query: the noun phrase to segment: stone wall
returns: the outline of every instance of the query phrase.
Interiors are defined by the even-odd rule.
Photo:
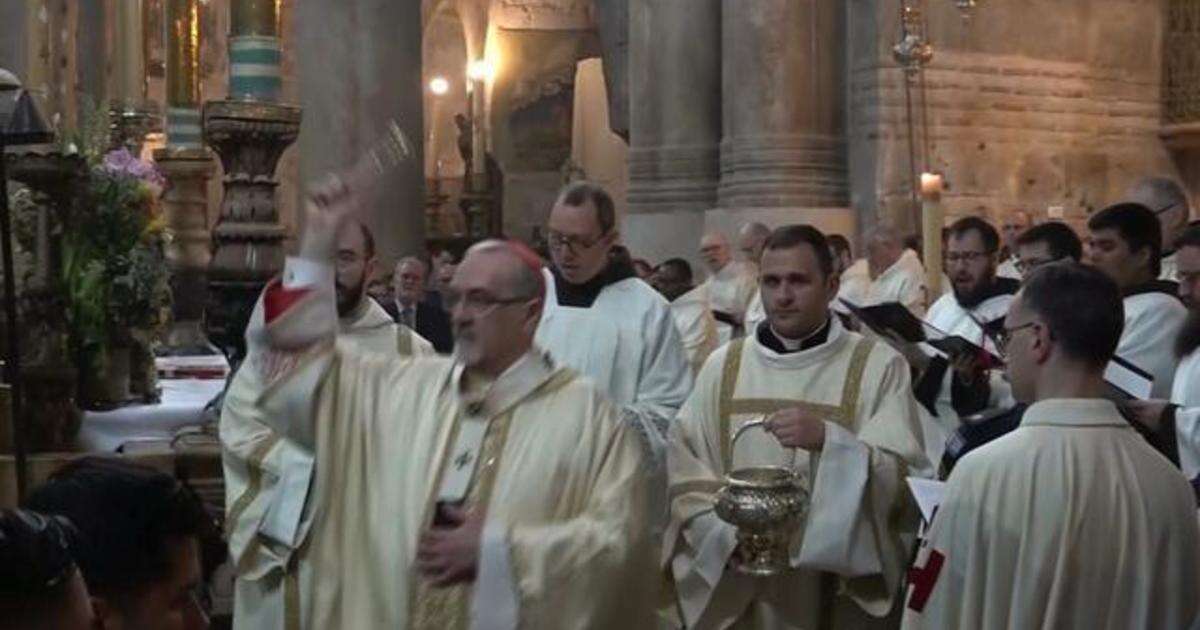
[[[949,220],[971,213],[997,218],[1021,206],[1044,218],[1050,206],[1061,206],[1068,221],[1081,225],[1091,211],[1119,198],[1129,183],[1141,175],[1175,172],[1157,134],[1160,124],[1160,75],[1164,18],[1162,3],[1151,0],[1062,0],[1052,3],[1025,1],[982,3],[973,20],[964,24],[950,2],[929,4],[929,35],[936,52],[926,72],[924,91],[914,91],[915,123],[920,137],[922,94],[927,104],[930,169],[945,173],[950,189],[944,197]],[[910,228],[909,150],[903,74],[891,58],[890,49],[897,36],[897,0],[850,0],[850,136],[852,203],[865,225],[883,216]],[[925,169],[918,137],[917,172]]]

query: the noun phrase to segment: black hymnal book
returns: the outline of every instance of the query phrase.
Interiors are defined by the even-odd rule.
[[[895,336],[914,344],[924,342],[953,357],[967,354],[980,357],[987,368],[1003,366],[1003,360],[980,345],[972,342],[958,335],[950,335],[917,318],[914,314],[901,304],[894,302],[868,306],[858,306],[842,298],[841,302],[863,323],[881,336]],[[983,325],[985,334],[992,335],[991,329],[997,322],[990,322]],[[997,321],[1002,326],[1003,319]]]

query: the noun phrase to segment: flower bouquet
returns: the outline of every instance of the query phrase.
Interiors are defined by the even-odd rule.
[[[134,156],[123,148],[106,154],[92,172],[84,203],[68,220],[63,233],[63,275],[72,348],[80,368],[84,405],[92,407],[108,407],[126,402],[132,393],[144,398],[155,396],[153,357],[150,350],[166,324],[170,306],[169,278],[163,249],[169,237],[159,203],[165,180],[153,165]]]

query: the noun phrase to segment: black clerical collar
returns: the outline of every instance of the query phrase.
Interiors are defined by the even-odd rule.
[[[607,286],[635,276],[635,272],[632,266],[618,261],[610,261],[606,268],[590,280],[581,284],[572,284],[561,275],[557,268],[551,269],[554,277],[557,301],[559,305],[568,307],[591,308],[601,291]]]
[[[765,321],[759,324],[756,334],[760,344],[778,354],[789,354],[808,350],[826,343],[830,334],[832,326],[832,317],[827,317],[826,321],[816,332],[809,335],[801,341],[800,347],[790,351],[783,342],[770,327],[769,321]]]
[[[997,276],[983,289],[965,299],[955,291],[955,299],[962,308],[971,309],[992,298],[1004,295],[1015,295],[1020,288],[1020,282],[1011,278]]]
[[[1178,283],[1170,281],[1156,279],[1148,282],[1135,285],[1123,291],[1123,297],[1127,298],[1132,296],[1153,293],[1163,293],[1178,298]]]

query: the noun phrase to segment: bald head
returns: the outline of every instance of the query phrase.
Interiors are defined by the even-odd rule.
[[[866,236],[866,255],[870,277],[873,279],[877,277],[897,262],[904,251],[903,235],[891,224],[879,224],[869,231]]]
[[[730,242],[724,234],[717,232],[711,232],[704,235],[700,244],[700,254],[706,265],[712,273],[716,273],[723,269],[730,261],[732,257]]]
[[[496,377],[531,350],[540,315],[545,291],[540,259],[526,247],[514,242],[487,240],[469,248],[450,283],[446,301],[455,333],[455,355],[466,367]]]
[[[499,285],[497,288],[505,293],[519,297],[543,299],[545,290],[544,279],[541,270],[541,261],[537,254],[523,245],[514,242],[495,239],[489,239],[476,244],[469,249],[464,258],[472,256],[486,256],[497,265]]]
[[[1001,222],[1001,235],[1005,247],[1011,253],[1015,253],[1018,237],[1033,225],[1032,217],[1026,210],[1018,208],[1013,210],[1004,216]]]
[[[771,232],[770,228],[759,222],[752,222],[743,225],[739,231],[737,244],[739,251],[745,260],[758,264],[765,243]]]

